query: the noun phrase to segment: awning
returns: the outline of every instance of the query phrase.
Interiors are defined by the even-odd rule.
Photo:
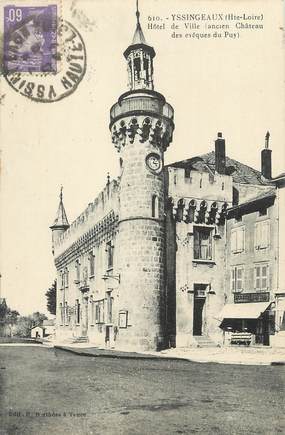
[[[267,309],[271,302],[259,302],[255,303],[248,303],[228,304],[224,306],[219,316],[220,320],[227,319],[255,319],[259,318],[262,313]]]

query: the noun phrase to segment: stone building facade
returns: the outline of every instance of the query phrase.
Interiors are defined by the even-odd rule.
[[[53,251],[57,273],[57,337],[63,339],[88,340],[97,345],[105,345],[122,349],[159,349],[171,346],[190,346],[210,342],[223,343],[224,304],[233,305],[234,293],[230,287],[230,273],[242,261],[249,268],[249,256],[252,264],[259,260],[258,255],[265,255],[254,251],[250,240],[247,254],[234,254],[230,247],[234,231],[241,226],[240,218],[250,201],[267,202],[279,188],[281,181],[271,180],[271,164],[267,165],[269,149],[263,150],[263,170],[259,172],[226,156],[225,140],[219,132],[213,152],[164,166],[164,154],[171,143],[174,129],[174,110],[161,94],[154,90],[153,82],[155,50],[145,42],[137,11],[137,25],[132,43],[124,53],[128,69],[129,88],[112,107],[110,113],[110,129],[112,141],[119,155],[121,172],[117,180],[108,180],[103,191],[73,223],[69,226],[61,193],[58,211],[52,229]],[[271,277],[268,281],[271,302],[275,290],[284,293],[284,284],[277,286],[275,277],[280,261],[275,261],[271,245],[265,260],[270,264]],[[274,223],[279,212],[275,210],[275,199],[268,213],[274,245],[278,243]],[[243,224],[250,227],[259,219],[254,212],[247,213]],[[241,291],[252,289],[250,281]]]

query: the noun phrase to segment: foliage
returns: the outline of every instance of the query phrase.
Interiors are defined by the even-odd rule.
[[[20,316],[17,323],[15,330],[15,335],[22,337],[30,337],[30,333],[32,326],[32,321],[30,317],[31,316]]]
[[[5,315],[3,319],[3,324],[5,329],[8,329],[9,333],[9,336],[12,336],[14,327],[17,323],[17,322],[19,315],[18,311],[14,310],[11,310],[8,306]]]
[[[42,325],[43,321],[48,319],[46,315],[39,312],[34,312],[33,314],[28,317],[30,317],[33,324],[32,326],[38,326]]]
[[[49,288],[45,294],[47,298],[47,308],[50,313],[54,315],[56,315],[56,294],[57,284],[56,279],[50,288]]]

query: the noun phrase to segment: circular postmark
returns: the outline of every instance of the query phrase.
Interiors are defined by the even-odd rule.
[[[14,54],[16,54],[18,61],[16,68],[8,68],[5,59],[6,53],[4,47],[4,76],[9,85],[17,92],[30,99],[37,102],[50,103],[58,101],[72,94],[76,89],[84,76],[86,69],[86,50],[84,42],[80,34],[72,24],[64,20],[57,20],[56,33],[55,41],[51,42],[49,46],[51,54],[48,62],[42,64],[40,70],[35,70],[31,67],[26,71],[21,70],[22,63],[20,50],[30,36],[30,31],[16,29],[17,35],[10,34],[8,43],[11,41],[10,47],[14,47]]]

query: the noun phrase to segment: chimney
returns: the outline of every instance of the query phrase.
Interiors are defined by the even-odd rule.
[[[269,142],[270,134],[271,133],[267,132],[265,138],[265,147],[261,152],[261,172],[263,176],[267,179],[271,179],[272,175],[272,158],[271,156],[272,150],[269,149]]]
[[[215,171],[220,174],[225,174],[226,166],[225,142],[225,139],[222,138],[222,134],[220,131],[217,136],[218,136],[215,142]]]

